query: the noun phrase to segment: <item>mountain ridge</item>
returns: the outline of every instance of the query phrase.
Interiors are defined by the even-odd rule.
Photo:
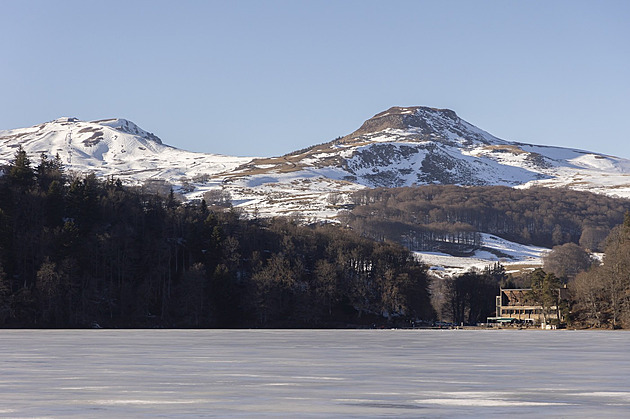
[[[9,162],[20,144],[33,159],[43,152],[51,156],[59,154],[68,169],[84,173],[93,172],[100,176],[115,176],[127,183],[139,185],[154,180],[166,181],[188,199],[198,199],[211,190],[229,191],[234,205],[263,216],[288,215],[295,213],[314,219],[332,219],[347,204],[351,193],[364,188],[409,186],[427,184],[483,185],[568,187],[630,198],[630,160],[582,150],[509,141],[498,138],[462,119],[453,110],[416,106],[408,107],[396,106],[368,118],[356,131],[335,140],[277,157],[235,157],[181,150],[163,143],[159,137],[122,118],[81,121],[76,118],[65,117],[31,127],[0,131],[0,161]]]

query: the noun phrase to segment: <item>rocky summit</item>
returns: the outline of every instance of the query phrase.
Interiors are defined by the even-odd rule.
[[[340,142],[347,143],[369,140],[376,134],[384,132],[397,133],[404,133],[408,139],[415,139],[419,141],[439,141],[445,143],[456,144],[455,140],[461,140],[465,142],[476,141],[484,143],[504,143],[503,141],[477,128],[458,117],[454,111],[447,109],[440,109],[424,107],[394,107],[380,113],[364,122],[358,130],[343,138]]]

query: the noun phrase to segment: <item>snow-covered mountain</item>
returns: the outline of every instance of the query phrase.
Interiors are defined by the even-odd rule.
[[[211,189],[229,191],[234,205],[263,216],[299,214],[303,217],[316,219],[333,218],[348,201],[349,193],[363,188],[408,186],[435,183],[467,185],[505,185],[515,187],[526,187],[537,184],[553,187],[567,187],[612,195],[630,197],[630,160],[574,149],[534,145],[501,140],[461,119],[452,110],[421,107],[394,107],[367,120],[358,130],[344,137],[279,157],[258,158],[234,157],[185,151],[163,144],[158,137],[123,119],[115,119],[87,122],[71,118],[63,118],[28,128],[0,131],[0,163],[11,160],[20,144],[36,163],[42,151],[51,156],[58,154],[68,169],[81,172],[93,171],[98,175],[118,177],[128,183],[142,183],[148,180],[167,180],[189,198],[198,198]]]
[[[182,184],[183,179],[207,179],[218,173],[229,171],[252,159],[185,151],[166,145],[155,135],[143,130],[133,123],[124,119],[110,119],[87,122],[74,118],[64,117],[28,128],[0,131],[0,163],[5,163],[13,159],[17,148],[21,145],[34,163],[38,162],[42,152],[51,157],[58,155],[68,170],[84,173],[93,172],[100,176],[115,176],[128,183],[139,184],[150,179],[165,180],[174,184]]]
[[[275,158],[255,159],[244,165],[227,177],[226,185],[232,185],[245,202],[247,195],[265,191],[255,204],[260,208],[273,208],[289,212],[307,208],[306,215],[330,214],[331,204],[342,202],[338,194],[366,187],[394,187],[426,184],[495,185],[522,187],[541,185],[552,187],[565,187],[630,198],[630,160],[579,150],[511,142],[497,138],[461,119],[452,110],[421,107],[394,107],[367,120],[357,131],[331,142]],[[327,192],[331,199],[325,200]]]

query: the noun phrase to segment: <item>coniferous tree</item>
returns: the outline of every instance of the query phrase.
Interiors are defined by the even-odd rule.
[[[15,158],[9,167],[9,173],[8,171],[9,178],[13,184],[23,191],[27,191],[33,183],[34,179],[34,172],[31,166],[31,163],[25,150],[20,145],[16,151]]]

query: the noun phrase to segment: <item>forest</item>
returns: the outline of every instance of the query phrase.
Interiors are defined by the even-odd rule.
[[[592,263],[588,268],[577,271],[569,283],[572,294],[572,318],[578,324],[589,327],[624,328],[630,328],[630,212],[628,212],[623,223],[613,229],[607,238],[604,253],[604,257],[601,263]],[[566,265],[570,264],[573,260],[567,260]]]
[[[562,188],[548,188],[536,187],[521,189],[500,186],[464,187],[449,185],[428,185],[415,187],[367,189],[356,192],[353,196],[354,207],[344,215],[343,222],[362,235],[378,240],[390,240],[398,242],[413,250],[422,251],[447,249],[451,252],[466,252],[481,246],[478,232],[493,234],[514,242],[550,248],[554,246],[572,242],[592,251],[602,251],[605,240],[612,228],[622,223],[630,205],[628,200]]]
[[[627,201],[574,191],[538,188],[525,190],[496,187],[465,188],[433,185],[414,188],[365,190],[354,195],[355,206],[342,217],[342,224],[301,224],[300,220],[284,218],[264,219],[245,217],[223,199],[181,203],[171,189],[149,185],[126,188],[119,180],[66,172],[59,158],[42,155],[35,165],[20,147],[0,178],[0,328],[164,327],[199,328],[327,328],[428,325],[437,320],[461,324],[481,323],[494,312],[494,301],[500,287],[529,287],[545,283],[547,288],[536,291],[543,299],[551,287],[568,285],[571,298],[562,305],[572,326],[630,328],[630,218]],[[409,250],[439,249],[446,244],[463,253],[480,244],[477,231],[484,231],[520,242],[553,247],[544,260],[544,267],[523,275],[508,274],[500,264],[447,279],[434,279]],[[589,251],[604,251],[603,260],[594,259]]]
[[[398,242],[413,250],[443,251],[465,256],[482,247],[479,236],[481,230],[516,242],[552,248],[543,259],[543,267],[530,272],[507,274],[500,264],[481,272],[473,270],[452,278],[430,280],[430,292],[438,320],[460,324],[473,324],[482,322],[493,312],[498,288],[532,288],[541,304],[558,288],[566,286],[569,290],[569,300],[561,302],[567,323],[572,327],[630,328],[630,204],[629,200],[560,188],[542,188],[516,189],[504,187],[462,187],[450,185],[428,185],[402,188],[363,190],[353,194],[354,207],[341,217],[345,224],[364,236],[377,240]],[[536,284],[545,283],[546,289],[536,290]],[[593,255],[598,252],[604,256],[600,259]]]
[[[416,319],[431,319],[435,316],[429,299],[426,267],[417,262],[409,251],[397,244],[372,241],[336,225],[303,226],[286,219],[245,219],[234,208],[210,207],[204,202],[180,203],[172,192],[162,196],[140,187],[125,187],[116,179],[99,180],[92,174],[81,176],[65,173],[61,160],[42,155],[39,163],[34,165],[20,148],[0,179],[0,327],[327,327],[352,327],[377,324],[405,324]]]

